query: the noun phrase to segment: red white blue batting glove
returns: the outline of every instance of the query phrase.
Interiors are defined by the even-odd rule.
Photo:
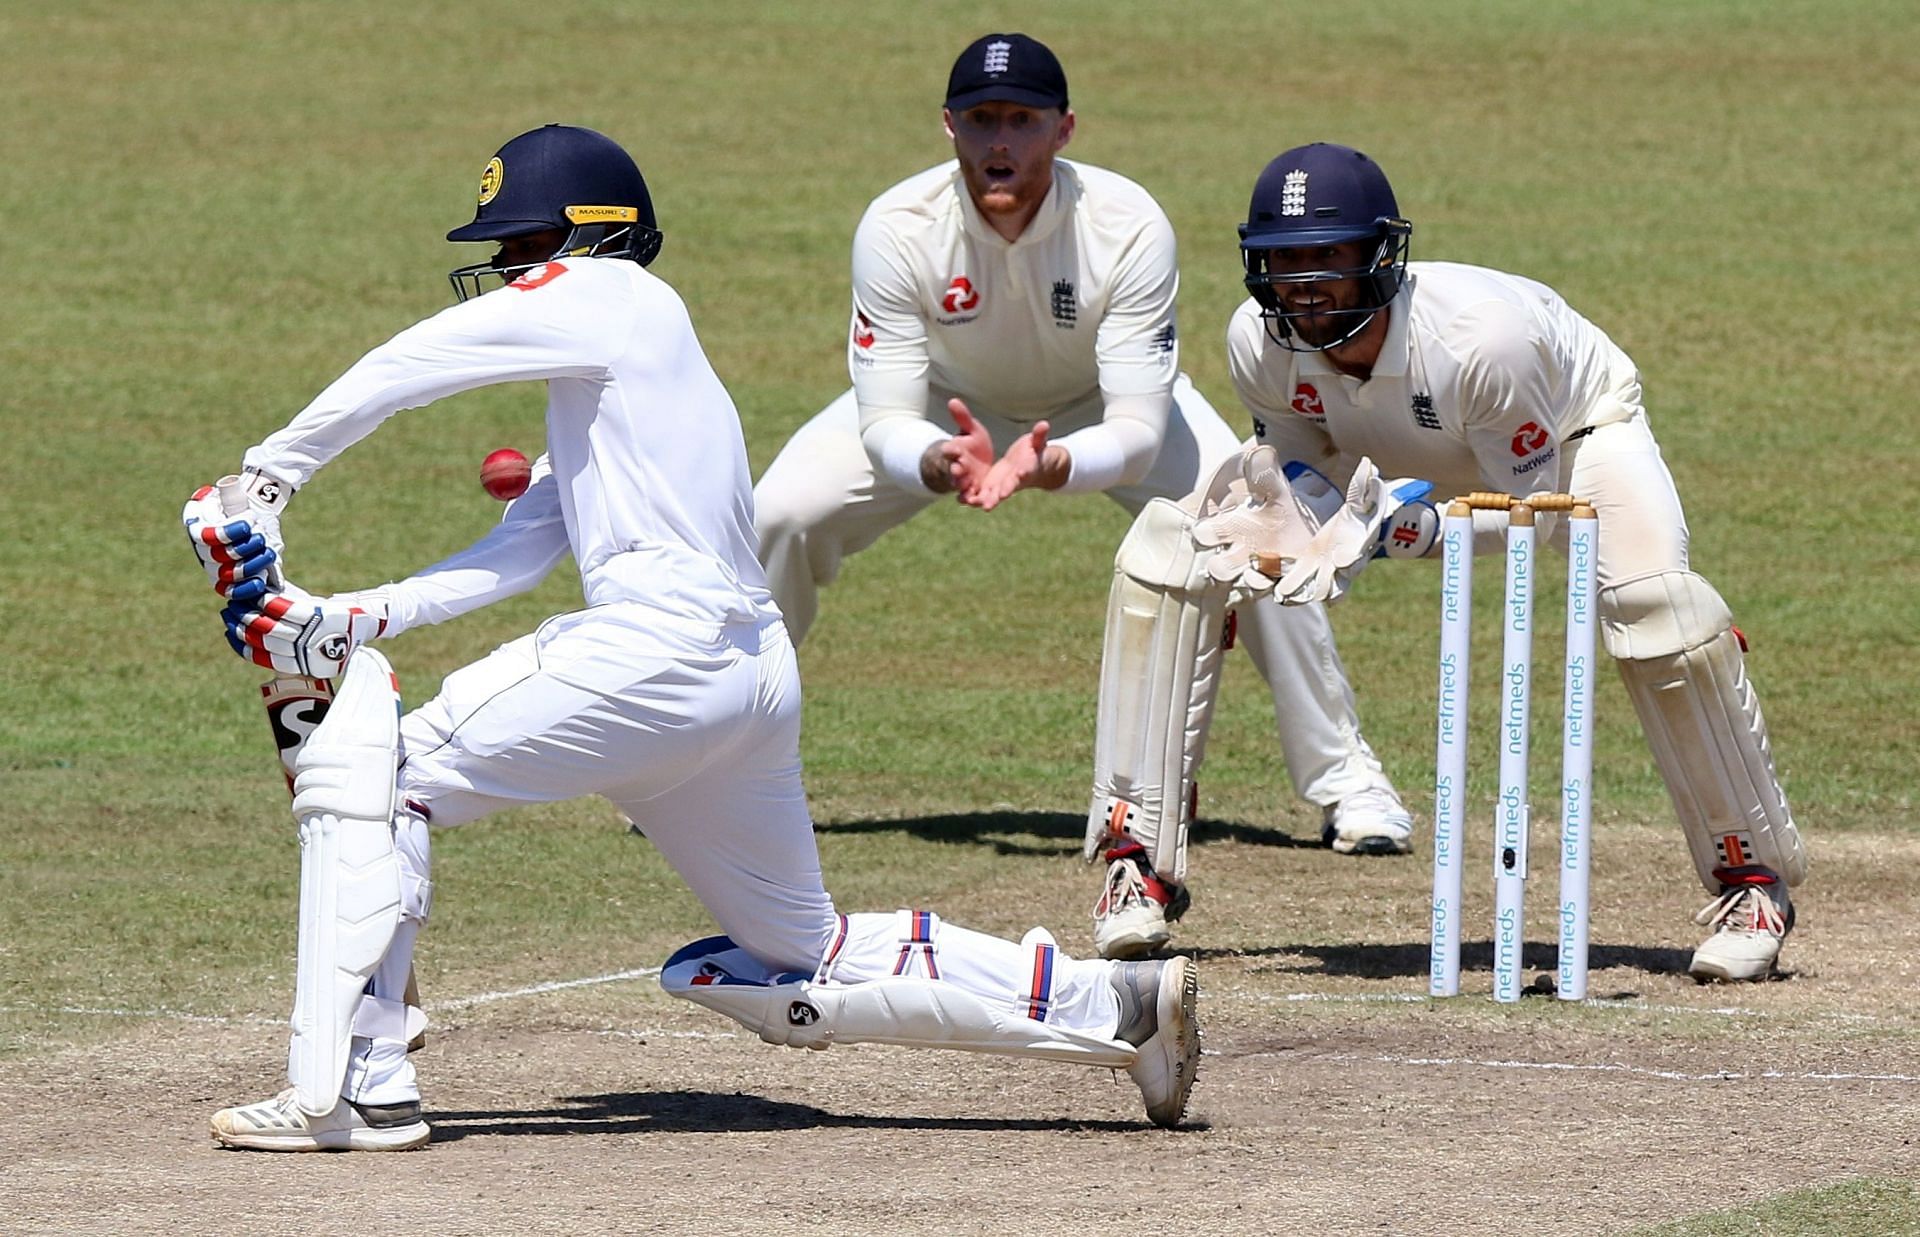
[[[238,656],[278,672],[328,680],[341,674],[352,651],[362,643],[380,637],[386,630],[387,604],[377,591],[317,597],[290,583],[255,604],[230,603],[222,613],[228,641]]]

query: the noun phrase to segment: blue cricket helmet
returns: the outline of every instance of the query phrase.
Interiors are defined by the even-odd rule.
[[[1412,224],[1400,217],[1394,193],[1382,169],[1365,154],[1343,145],[1315,143],[1284,152],[1265,167],[1254,185],[1246,222],[1238,226],[1246,285],[1266,320],[1269,336],[1294,351],[1321,351],[1352,340],[1395,297],[1405,280]],[[1273,251],[1315,248],[1369,241],[1366,260],[1350,268],[1274,271],[1269,260]],[[1359,280],[1363,293],[1357,306],[1289,312],[1278,290],[1281,286]],[[1302,327],[1325,342],[1304,340]]]
[[[542,262],[557,256],[622,257],[646,266],[658,253],[662,240],[645,180],[631,156],[615,141],[591,129],[552,124],[519,135],[504,145],[483,168],[474,220],[447,233],[448,241],[500,241],[550,230],[566,230],[566,238]],[[461,300],[478,293],[482,277],[497,276],[508,282],[540,262],[510,266],[495,260],[460,268],[449,275]]]

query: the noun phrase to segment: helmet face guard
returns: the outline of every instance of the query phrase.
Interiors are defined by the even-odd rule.
[[[658,253],[664,236],[657,228],[648,189],[633,159],[616,142],[590,129],[552,124],[514,137],[488,162],[481,176],[474,221],[447,233],[451,241],[503,241],[547,231],[563,231],[565,235],[549,254],[508,264],[499,253],[491,260],[460,267],[448,274],[459,300],[480,294],[492,278],[506,284],[549,261],[564,257],[623,258],[646,266]]]
[[[1392,189],[1380,167],[1358,150],[1327,143],[1316,143],[1287,151],[1269,163],[1255,183],[1246,221],[1238,227],[1246,288],[1259,306],[1270,339],[1292,351],[1315,352],[1338,347],[1354,339],[1392,302],[1405,282],[1412,224],[1400,217]],[[1286,288],[1349,281],[1359,289],[1353,303],[1336,307],[1329,303],[1301,309],[1287,309]],[[1296,255],[1359,242],[1360,254],[1352,266],[1303,268]],[[1296,258],[1277,264],[1274,254],[1289,250]]]
[[[1242,253],[1245,286],[1259,307],[1270,339],[1294,352],[1318,352],[1341,346],[1358,336],[1379,312],[1392,302],[1405,282],[1412,225],[1401,219],[1381,219],[1375,232],[1346,240],[1373,240],[1372,253],[1353,267],[1275,272],[1268,266],[1276,250],[1307,247],[1299,243],[1255,246],[1243,238]],[[1287,310],[1281,291],[1284,287],[1354,280],[1361,292],[1358,303],[1348,307]],[[1325,341],[1310,344],[1309,338]]]
[[[636,221],[627,222],[575,224],[553,252],[537,260],[507,264],[498,253],[490,260],[459,267],[449,272],[448,279],[459,302],[492,290],[486,282],[497,279],[495,287],[508,285],[524,274],[558,258],[571,257],[602,257],[632,260],[644,267],[656,257],[663,241],[663,233]]]

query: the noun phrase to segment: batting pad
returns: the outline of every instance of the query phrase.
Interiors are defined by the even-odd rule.
[[[1601,591],[1600,616],[1607,649],[1616,659],[1705,887],[1716,894],[1722,885],[1714,870],[1760,864],[1779,874],[1790,888],[1804,882],[1809,863],[1774,768],[1767,729],[1726,603],[1706,580],[1694,573],[1668,571],[1631,579]]]
[[[1083,855],[1090,863],[1118,835],[1130,836],[1145,847],[1154,870],[1166,880],[1183,882],[1195,784],[1218,687],[1230,586],[1208,575],[1205,564],[1213,551],[1200,548],[1192,535],[1194,516],[1174,501],[1154,498],[1144,507],[1118,549],[1105,629],[1096,722],[1094,782]]]
[[[301,842],[301,880],[295,1004],[288,1070],[300,1110],[314,1117],[325,1116],[338,1104],[356,1021],[367,985],[392,943],[402,912],[401,864],[393,838],[400,701],[393,670],[382,655],[363,647],[352,654],[330,711],[300,751],[295,765],[293,809]]]
[[[1138,1057],[1137,1049],[1127,1043],[1077,1033],[1036,1019],[1011,1004],[992,1003],[948,982],[904,975],[846,985],[817,981],[801,972],[772,972],[723,935],[692,942],[668,958],[660,980],[667,993],[708,1007],[755,1032],[767,1043],[824,1050],[836,1043],[874,1043],[983,1052],[1001,1055],[1050,1059],[1110,1068],[1128,1068]]]

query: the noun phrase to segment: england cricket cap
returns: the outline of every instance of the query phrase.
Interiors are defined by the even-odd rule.
[[[950,73],[945,106],[956,112],[989,101],[1005,101],[1041,108],[1068,108],[1068,90],[1065,74],[1057,58],[1044,44],[1022,33],[993,34],[981,37],[968,46],[957,59]]]

